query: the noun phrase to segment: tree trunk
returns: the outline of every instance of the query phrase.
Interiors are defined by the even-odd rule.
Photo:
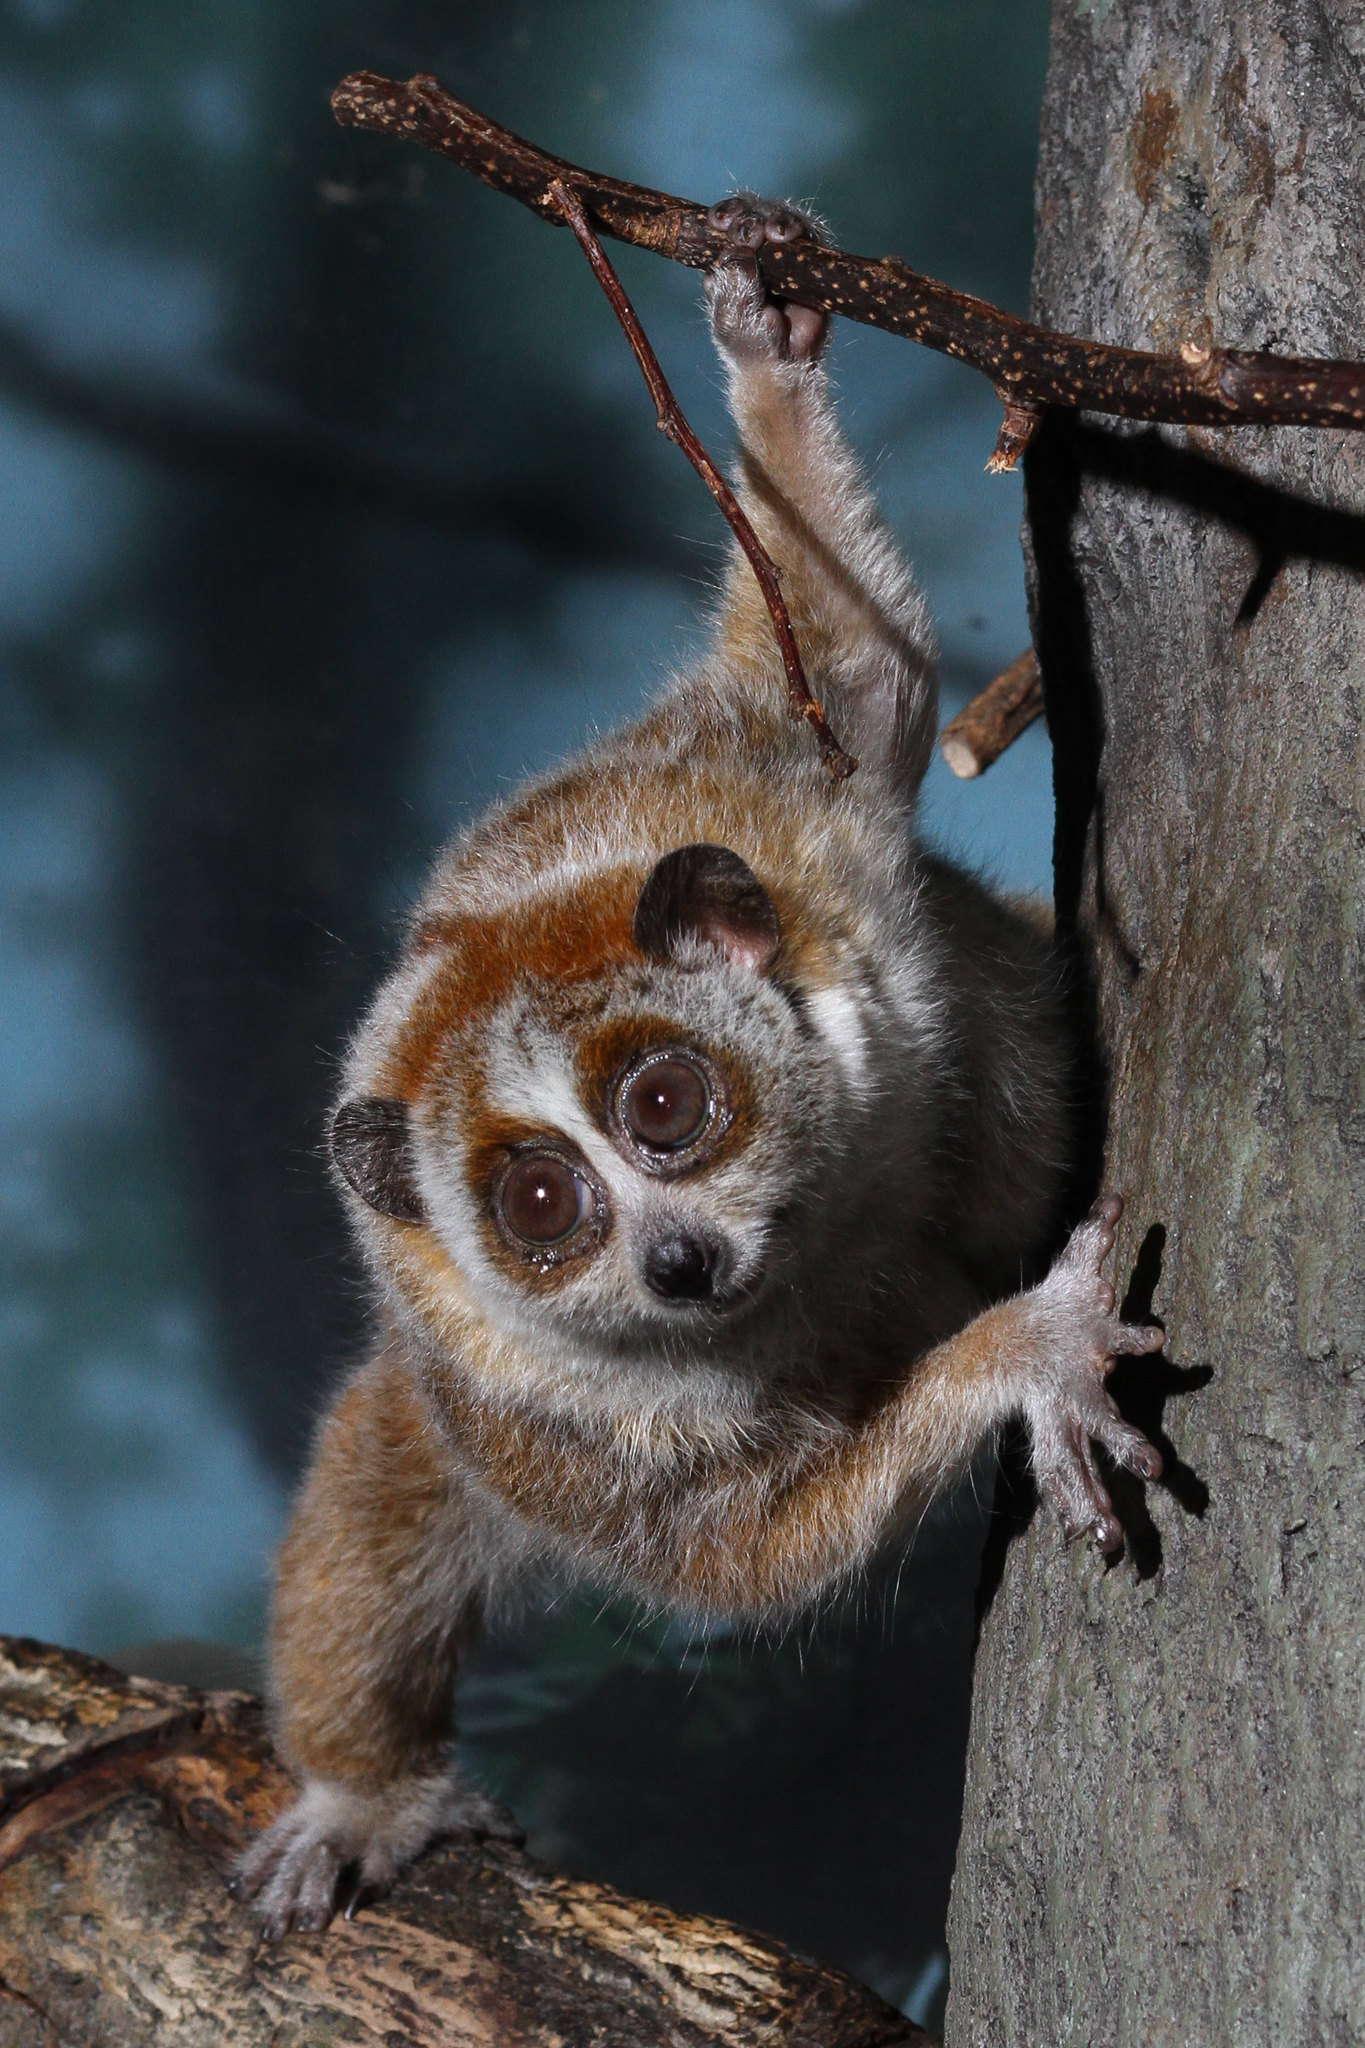
[[[1027,462],[1031,601],[1056,753],[1058,910],[1086,961],[1109,1100],[1104,1181],[1128,1196],[1116,1276],[1138,1315],[1152,1300],[1170,1335],[1165,1364],[1121,1373],[1120,1404],[1158,1435],[1168,1468],[1160,1488],[1118,1495],[1131,1537],[1125,1562],[1111,1570],[1005,1485],[978,1657],[966,1808],[952,1903],[949,2044],[1346,2043],[1365,2025],[1365,1600],[1362,1596],[1365,1298],[1357,1240],[1365,1178],[1361,694],[1365,679],[1365,440],[1335,432],[1154,430],[1052,416]],[[1037,192],[1036,318],[1087,336],[1162,349],[1211,343],[1343,356],[1365,354],[1365,24],[1349,0],[1056,0]]]
[[[93,1659],[0,1637],[0,2048],[318,2048],[327,2043],[453,2048],[911,2048],[929,2038],[854,1980],[719,1921],[679,1913],[551,1872],[508,1846],[451,1845],[429,1853],[391,1895],[324,1932],[262,1946],[249,1912],[227,1894],[224,1871],[249,1829],[271,1819],[291,1790],[262,1733],[259,1703],[240,1693],[203,1694],[124,1677]]]

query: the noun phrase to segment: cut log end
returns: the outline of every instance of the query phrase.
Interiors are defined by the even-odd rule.
[[[940,750],[946,763],[955,777],[965,780],[974,778],[982,772],[983,764],[971,746],[959,736],[949,733],[946,729],[940,740]]]

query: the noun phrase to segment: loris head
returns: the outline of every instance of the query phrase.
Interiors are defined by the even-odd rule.
[[[418,925],[409,959],[382,997],[352,1062],[352,1085],[333,1122],[333,1154],[382,1266],[394,1274],[419,1233],[430,1287],[446,1282],[505,1334],[524,1340],[562,1336],[576,1349],[669,1358],[741,1352],[756,1306],[796,1281],[802,1256],[819,1239],[830,1176],[847,1137],[849,1095],[859,1079],[847,1028],[836,1051],[819,1023],[821,994],[802,990],[791,970],[799,948],[783,930],[777,903],[741,858],[724,847],[693,844],[655,862],[593,871],[567,885],[562,869],[491,915],[449,911]]]

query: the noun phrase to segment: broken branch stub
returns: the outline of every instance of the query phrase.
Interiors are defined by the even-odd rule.
[[[940,753],[955,776],[967,780],[983,774],[1017,737],[1045,711],[1040,669],[1033,648],[1028,648],[944,726],[939,739]]]

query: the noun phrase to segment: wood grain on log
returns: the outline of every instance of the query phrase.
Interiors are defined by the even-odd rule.
[[[292,1787],[270,1752],[259,1702],[243,1693],[201,1693],[124,1677],[91,1658],[0,1636],[0,2048],[132,2048],[173,2042],[191,2048],[296,2048],[326,2042],[433,2048],[701,2048],[704,2043],[767,2048],[891,2048],[928,2038],[856,1981],[723,1922],[681,1913],[556,1873],[506,1845],[447,1845],[426,1856],[390,1896],[326,1931],[263,1946],[249,1912],[227,1894],[224,1871],[249,1832],[279,1812]]]

